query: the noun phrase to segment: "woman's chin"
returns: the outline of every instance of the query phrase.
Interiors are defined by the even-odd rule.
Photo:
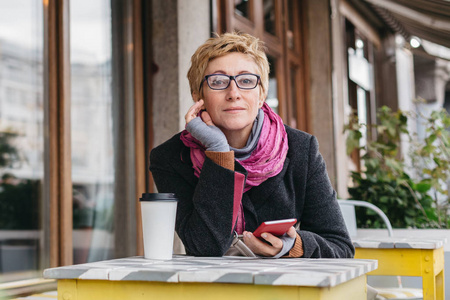
[[[247,131],[251,131],[251,124],[239,124],[233,123],[233,124],[221,126],[217,126],[225,133],[231,133],[236,134],[242,132],[242,133],[246,133]]]

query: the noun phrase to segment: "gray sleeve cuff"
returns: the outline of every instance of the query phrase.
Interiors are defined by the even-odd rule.
[[[285,255],[291,250],[294,245],[295,241],[296,238],[293,238],[289,236],[286,234],[285,234],[279,238],[283,241],[283,246],[280,252],[272,258],[279,258]]]

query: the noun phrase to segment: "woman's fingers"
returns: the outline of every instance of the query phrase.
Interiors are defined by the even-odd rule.
[[[203,106],[204,102],[204,100],[200,99],[200,100],[193,104],[189,109],[185,116],[186,125],[187,124],[195,118],[196,118],[198,114],[201,110]],[[204,111],[203,111],[200,116],[204,123],[205,123],[209,126],[215,126],[208,112]]]
[[[244,231],[244,243],[256,254],[264,256],[274,256],[278,254],[282,250],[283,246],[283,241],[279,238],[269,233],[263,233],[261,236],[262,239],[256,237],[250,232]],[[296,238],[297,232],[293,226],[286,232],[288,236],[292,238]]]
[[[282,240],[275,236],[270,233],[263,233],[261,236],[264,240],[271,244],[273,248],[274,248],[278,251],[274,254],[277,254],[282,248],[283,244]]]
[[[289,237],[294,238],[297,236],[297,233],[294,227],[293,226],[286,232]]]
[[[186,125],[188,123],[195,118],[200,111],[204,103],[204,102],[202,99],[198,101],[191,106],[185,116]]]
[[[283,246],[283,242],[277,237],[269,233],[263,233],[261,236],[266,242],[256,237],[250,232],[244,232],[244,243],[256,254],[264,256],[274,256],[280,252]]]

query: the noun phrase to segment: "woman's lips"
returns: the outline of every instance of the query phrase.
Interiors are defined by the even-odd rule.
[[[228,108],[224,110],[225,112],[232,113],[237,113],[242,111],[245,110],[243,107],[230,107],[232,108]]]

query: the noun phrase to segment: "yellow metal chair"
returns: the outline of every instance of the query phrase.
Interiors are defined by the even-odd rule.
[[[394,235],[391,223],[385,213],[375,205],[364,201],[354,200],[337,200],[341,208],[347,228],[352,239],[354,239],[357,235],[357,231],[355,209],[356,206],[363,207],[370,209],[377,213],[384,222],[386,226],[389,238],[394,236]],[[374,287],[378,291],[377,299],[411,299],[409,300],[418,299],[423,299],[423,293],[422,289],[408,288],[403,288],[401,282],[401,277],[397,276],[399,287],[395,288]],[[355,245],[356,251],[355,258],[362,258],[358,257],[360,250],[356,247],[359,245]],[[369,256],[373,255],[372,259],[377,259],[377,253],[374,252],[369,254]],[[364,258],[368,258],[365,252],[363,252]]]

